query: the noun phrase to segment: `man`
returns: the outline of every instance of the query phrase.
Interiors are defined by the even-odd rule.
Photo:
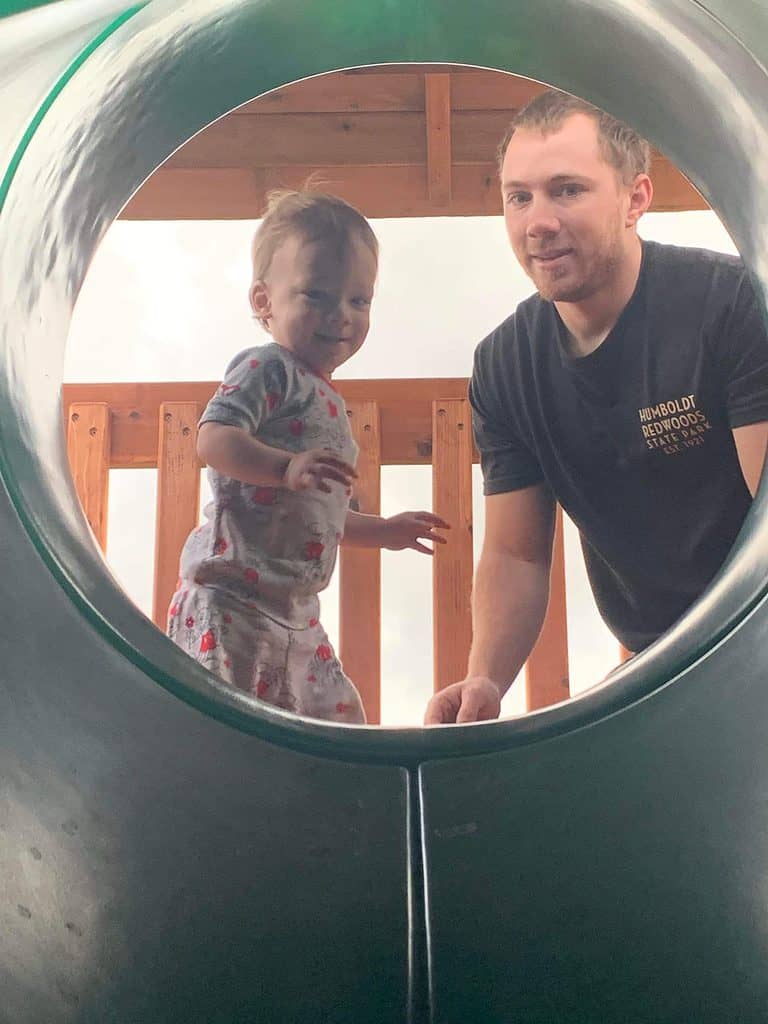
[[[488,720],[499,716],[501,699],[533,647],[546,612],[556,499],[579,528],[591,586],[603,619],[627,649],[637,652],[671,626],[706,587],[732,546],[758,485],[768,438],[768,340],[749,277],[738,259],[709,252],[641,242],[636,225],[652,201],[648,146],[634,131],[583,101],[549,91],[534,99],[514,120],[499,152],[505,225],[514,253],[538,291],[478,346],[470,389],[474,428],[484,476],[487,526],[473,590],[473,641],[466,678],[435,695],[427,708],[426,724]]]

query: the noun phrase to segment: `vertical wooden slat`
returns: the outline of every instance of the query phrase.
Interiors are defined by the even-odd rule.
[[[451,111],[450,74],[433,74],[425,74],[425,103],[426,121],[428,194],[429,200],[437,205],[449,206],[452,188],[451,177]]]
[[[569,681],[564,544],[562,510],[558,505],[556,516],[556,523],[550,579],[550,596],[546,617],[539,638],[525,666],[526,694],[527,710],[533,710],[547,706],[569,698]]]
[[[340,552],[340,655],[344,670],[360,691],[369,724],[379,724],[381,717],[381,558],[379,549],[342,548]],[[354,494],[358,511],[368,514],[380,514],[380,494],[381,442],[379,408],[375,401],[347,401],[347,409],[353,435],[360,448]]]
[[[174,591],[178,573],[180,552],[190,532],[197,525],[199,504],[200,465],[196,450],[196,427],[200,408],[196,402],[170,402],[161,404],[159,414],[157,504],[155,538],[155,562],[153,604],[153,620],[160,629],[165,630],[169,603]]]
[[[435,546],[433,578],[434,686],[436,691],[465,677],[471,638],[471,610],[470,603],[473,568],[472,521],[472,436],[469,403],[462,399],[433,402],[433,511],[452,525],[446,533],[447,544]]]
[[[79,498],[90,526],[102,551],[106,551],[108,512],[108,497],[111,435],[109,407],[107,403],[96,402],[92,403],[73,403],[69,408],[67,436],[68,453],[73,478]]]

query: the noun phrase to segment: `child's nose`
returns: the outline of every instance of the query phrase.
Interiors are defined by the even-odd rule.
[[[342,324],[349,321],[349,307],[347,303],[342,300],[336,301],[338,302],[333,303],[329,311],[329,320],[335,324],[337,323]]]

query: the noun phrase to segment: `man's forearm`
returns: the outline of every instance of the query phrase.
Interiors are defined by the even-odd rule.
[[[477,567],[473,590],[473,637],[467,675],[487,677],[499,685],[502,694],[506,692],[530,654],[540,631],[546,611],[549,593],[549,565],[532,562],[501,553],[484,553]]]

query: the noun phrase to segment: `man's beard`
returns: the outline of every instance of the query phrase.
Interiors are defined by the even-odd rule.
[[[595,254],[585,271],[575,280],[569,280],[569,275],[564,275],[562,280],[552,279],[549,275],[530,275],[543,300],[553,302],[575,303],[584,301],[606,286],[616,276],[621,256],[621,244],[618,236],[614,236],[609,245]]]

